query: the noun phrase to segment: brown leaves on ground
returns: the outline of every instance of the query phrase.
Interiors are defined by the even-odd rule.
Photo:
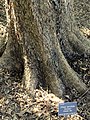
[[[37,88],[34,92],[33,90],[33,94],[31,93],[26,92],[26,90],[17,83],[14,83],[10,85],[7,87],[3,86],[8,89],[8,94],[7,92],[5,96],[5,94],[1,94],[0,101],[0,119],[3,120],[57,120],[61,119],[59,120],[64,120],[64,117],[59,117],[58,114],[58,104],[64,102],[62,99],[60,99],[53,94],[43,90],[44,89],[38,90]],[[73,116],[69,117],[68,116],[67,120],[83,120],[83,118],[78,115]]]

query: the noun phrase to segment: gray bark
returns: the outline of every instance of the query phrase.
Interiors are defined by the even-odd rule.
[[[64,40],[67,42],[66,38],[67,40],[68,38],[68,42],[69,42],[71,46],[73,51],[80,53],[78,54],[82,54],[86,53],[90,54],[90,40],[83,36],[80,32],[79,28],[78,28],[75,20],[74,11],[74,5],[73,7],[74,0],[61,0],[61,7],[62,9],[61,14],[62,12],[61,16],[61,20],[60,23],[61,23],[60,25],[61,29],[62,39],[66,39]]]
[[[4,15],[5,20],[2,20],[3,18],[2,16],[1,28],[0,29],[3,30],[1,34],[2,36],[0,36],[0,83],[3,83],[8,80],[14,80],[18,81],[18,79],[20,79],[22,75],[21,75],[23,71],[23,61],[21,51],[21,49],[16,36],[15,33],[14,24],[12,18],[10,16],[11,16],[11,10],[9,11],[8,16],[5,15],[8,14],[5,11],[6,11],[5,8],[5,1],[1,1],[1,3],[3,6],[2,14],[4,10],[4,12],[6,13],[4,13],[5,17]],[[11,18],[10,23],[7,19],[7,18],[8,17],[9,17]],[[8,6],[10,7],[9,4]],[[2,34],[3,32],[3,35]]]
[[[3,78],[3,69],[7,71],[5,75],[6,77],[9,73],[9,78],[13,76],[17,79],[17,78],[21,79],[19,75],[23,76],[23,83],[28,91],[32,91],[38,87],[42,86],[46,89],[48,88],[47,87],[56,95],[60,97],[64,94],[65,90],[65,86],[74,87],[80,93],[82,93],[87,90],[86,86],[81,79],[80,79],[78,74],[74,71],[68,63],[63,53],[65,51],[72,53],[76,51],[79,52],[79,53],[83,53],[87,51],[89,52],[89,44],[90,44],[88,40],[85,41],[80,38],[84,38],[81,34],[77,34],[78,29],[77,28],[73,14],[73,1],[69,0],[68,1],[62,0],[60,2],[55,0],[51,1],[47,0],[14,0],[10,0],[8,4],[7,0],[6,0],[6,4],[8,5],[10,9],[7,14],[8,18],[10,18],[10,21],[8,23],[8,38],[7,43],[5,39],[2,44],[0,43],[1,47],[0,48],[1,50],[4,43],[3,51],[0,54],[1,54],[0,63],[0,78]],[[64,50],[62,50],[61,39],[64,44]],[[77,51],[76,47],[78,46],[79,47],[78,51]],[[7,68],[4,67],[7,66]],[[12,74],[15,73],[14,75]]]

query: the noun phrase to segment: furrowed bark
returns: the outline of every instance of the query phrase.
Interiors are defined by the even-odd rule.
[[[36,5],[35,3],[35,5],[32,9],[34,8],[33,13],[35,18],[36,18],[38,26],[39,32],[43,37],[44,38],[43,41],[44,46],[46,44],[47,46],[45,46],[44,50],[48,46],[50,49],[49,51],[51,51],[51,58],[55,63],[54,63],[56,66],[56,73],[58,73],[59,77],[61,74],[61,77],[65,83],[67,86],[67,84],[75,87],[78,91],[83,93],[86,89],[86,86],[80,79],[77,75],[77,72],[76,74],[72,68],[71,70],[71,68],[67,62],[63,54],[59,45],[59,41],[57,39],[55,25],[56,25],[55,21],[54,17],[55,19],[55,15],[52,14],[54,13],[53,7],[52,9],[52,5],[50,9],[50,6],[51,4],[47,2],[47,6],[44,5],[44,6],[43,8],[42,10],[42,5],[41,7],[39,2],[39,7],[38,9],[38,4]],[[46,17],[44,12],[46,12],[47,13],[47,17]],[[55,55],[54,58],[55,56],[54,60],[52,55]],[[49,38],[48,40],[46,36],[50,37]],[[44,9],[44,7],[45,7],[48,7],[46,8],[48,9]],[[38,21],[41,19],[41,22]],[[47,12],[46,10],[47,10],[49,11]],[[53,24],[50,23],[54,22],[53,23]],[[48,15],[49,12],[49,17]],[[39,8],[39,12],[38,10]],[[53,16],[53,18],[51,17]],[[45,43],[44,41],[45,39]],[[53,49],[52,47],[53,45]],[[44,4],[44,1],[43,3]]]
[[[4,1],[4,7],[6,3],[5,13],[7,14],[6,18],[7,17],[11,18],[9,22],[7,18],[6,19],[6,31],[7,29],[6,36],[6,43],[7,43],[3,52],[2,56],[0,58],[0,83],[4,83],[5,81],[7,82],[8,80],[12,80],[10,81],[14,80],[18,81],[19,78],[20,80],[23,72],[23,58],[22,60],[20,45],[18,43],[17,36],[16,38],[14,24],[12,10],[11,2],[10,5],[8,2]],[[9,8],[10,6],[9,10],[10,11],[6,10],[8,6]]]
[[[65,34],[66,36],[66,37],[68,40],[68,41],[72,47],[72,50],[81,54],[86,53],[90,53],[90,40],[84,37],[80,32],[79,28],[77,27],[74,15],[74,11],[73,0],[61,0],[61,6],[62,10],[61,15],[62,13],[61,18],[61,25],[60,23],[61,27],[61,33],[63,37],[64,40],[65,38]]]
[[[39,68],[37,65],[35,69],[35,66],[36,64],[33,64],[33,71],[37,70],[38,72],[40,67],[40,73],[41,73],[43,72],[44,76],[40,75],[42,76],[42,81],[46,81],[46,82],[53,93],[54,93],[58,96],[61,96],[64,89],[63,84],[62,86],[62,81],[60,80],[60,75],[62,76],[63,82],[65,78],[65,84],[69,83],[69,85],[71,84],[80,92],[82,92],[86,90],[86,86],[85,85],[79,78],[76,74],[70,67],[64,57],[62,53],[60,48],[59,43],[56,36],[55,21],[55,15],[53,11],[52,5],[47,0],[47,4],[46,5],[44,1],[39,1],[39,4],[37,1],[37,4],[32,1],[26,1],[28,2],[22,1],[23,2],[15,1],[14,4],[15,4],[17,8],[16,14],[17,18],[19,15],[19,20],[18,22],[22,24],[22,32],[24,41],[24,46],[29,49],[26,50],[26,52],[30,62],[33,63],[34,60],[32,55],[35,55],[36,53],[35,59],[35,63],[37,62],[38,65],[40,64]],[[21,19],[18,12],[18,8],[20,10],[21,8],[20,14],[22,17]],[[36,77],[37,76],[40,74],[37,72],[35,72],[36,73]],[[30,54],[32,52],[35,54]],[[38,77],[35,78],[37,78],[38,81]],[[24,3],[25,5],[22,4]],[[26,11],[25,13],[23,12]]]
[[[45,84],[45,82],[46,82],[53,93],[54,93],[58,96],[61,96],[63,92],[62,91],[63,87],[62,82],[58,76],[56,72],[57,69],[56,69],[53,56],[54,49],[53,42],[55,37],[53,39],[53,32],[54,32],[51,26],[52,34],[51,32],[49,36],[49,32],[51,31],[47,30],[51,28],[46,28],[47,32],[46,31],[42,31],[46,33],[47,34],[40,33],[37,23],[38,24],[35,17],[34,19],[32,8],[31,10],[32,3],[31,5],[31,1],[15,1],[15,5],[18,5],[15,7],[19,8],[19,12],[20,10],[20,5],[21,7],[22,14],[21,12],[20,15],[24,18],[19,18],[19,23],[22,23],[22,26],[23,30],[22,30],[24,46],[26,47],[26,52],[29,59],[33,65],[33,69],[34,71],[37,70],[37,72],[36,72],[35,72],[37,80],[38,82],[38,76],[39,78],[42,77],[41,78],[41,82]],[[18,17],[19,13],[17,14],[18,11],[16,11],[16,17],[17,15]],[[23,13],[26,9],[26,13],[24,15]],[[23,3],[25,4],[23,7]],[[40,77],[39,76],[39,74],[41,75]],[[30,68],[32,67],[30,66],[29,66]],[[39,70],[40,73],[39,73],[38,73]],[[47,27],[46,25],[45,27]],[[53,40],[51,40],[52,38]],[[33,55],[32,53],[33,51]],[[34,56],[35,54],[35,58]]]
[[[23,76],[23,81],[25,86],[27,90],[33,92],[33,90],[40,87],[41,86],[45,88],[47,87],[56,95],[60,97],[64,94],[65,88],[65,86],[74,87],[76,88],[78,92],[82,93],[87,90],[86,86],[79,77],[77,73],[71,68],[66,59],[62,51],[62,47],[59,43],[62,38],[66,41],[65,45],[67,44],[69,46],[65,46],[71,53],[75,50],[77,45],[81,47],[78,52],[85,51],[86,51],[86,47],[85,49],[86,44],[81,46],[81,45],[82,41],[79,40],[80,34],[78,34],[78,38],[75,34],[78,32],[74,30],[74,28],[73,24],[76,25],[74,21],[73,15],[72,12],[72,4],[70,0],[65,2],[61,1],[62,9],[61,16],[62,16],[59,22],[60,22],[60,31],[59,28],[55,25],[57,25],[57,21],[55,17],[59,15],[57,11],[57,7],[58,8],[60,12],[60,6],[58,6],[59,2],[58,3],[54,1],[54,3],[50,1],[46,0],[42,1],[43,0],[36,1],[38,0],[17,0],[11,1],[5,0],[7,5],[9,6],[9,9],[6,14],[7,14],[8,26],[8,39],[5,45],[5,51],[3,48],[2,54],[1,52],[2,56],[0,59],[0,72],[1,78],[5,77],[6,76],[8,80],[11,76],[14,80],[19,78]],[[69,8],[68,9],[66,2],[67,4],[68,2]],[[71,9],[71,13],[67,13],[70,11]],[[24,76],[23,73],[23,69],[24,71]],[[22,55],[23,53],[23,57],[22,59]],[[24,62],[23,64],[23,60],[24,58]],[[5,73],[5,76],[4,75],[3,73]],[[4,67],[7,66],[7,68]]]

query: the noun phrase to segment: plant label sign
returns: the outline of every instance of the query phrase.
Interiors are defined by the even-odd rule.
[[[64,116],[73,115],[77,113],[77,102],[68,102],[64,103],[60,103],[59,105],[59,109],[58,114],[60,116]]]

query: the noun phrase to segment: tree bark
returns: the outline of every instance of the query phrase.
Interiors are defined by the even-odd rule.
[[[78,52],[80,54],[89,53],[90,55],[90,40],[83,36],[80,32],[79,28],[77,26],[74,15],[74,5],[73,7],[74,0],[61,0],[61,17],[60,15],[61,19],[60,17],[61,22],[60,20],[61,33],[63,38],[61,39],[67,39],[66,41],[66,43],[68,39],[68,43],[69,42],[71,46],[73,51]]]
[[[70,52],[70,54],[74,52],[82,53],[89,52],[90,48],[89,46],[90,44],[89,40],[84,41],[84,37],[79,33],[77,32],[78,30],[74,19],[73,10],[73,1],[71,0],[60,0],[60,2],[55,0],[50,1],[48,0],[15,0],[4,0],[6,1],[6,5],[10,7],[7,13],[8,19],[7,17],[9,31],[8,29],[8,39],[6,43],[5,39],[3,50],[0,54],[1,54],[0,63],[1,76],[0,76],[2,79],[2,69],[6,70],[5,66],[7,66],[7,71],[9,71],[10,77],[14,76],[14,80],[16,78],[22,79],[26,89],[29,91],[33,92],[33,90],[40,87],[41,86],[46,89],[47,89],[47,87],[56,95],[60,97],[64,94],[65,90],[65,87],[70,87],[70,88],[74,87],[79,93],[82,93],[87,90],[86,86],[83,82],[82,80],[76,72],[72,69],[64,55],[66,51]],[[3,45],[0,43],[1,47],[0,48],[1,50]],[[79,49],[77,51],[77,47],[78,45]],[[61,43],[65,44],[64,45],[63,47]],[[7,62],[10,61],[9,63]]]
[[[19,81],[17,80],[22,78],[23,68],[23,61],[21,52],[21,48],[18,42],[15,32],[13,20],[13,18],[12,20],[13,16],[11,16],[12,10],[10,7],[11,7],[10,4],[7,3],[5,8],[5,2],[6,1],[3,1],[4,8],[5,14],[5,19],[6,17],[5,21],[8,21],[5,24],[4,28],[3,29],[5,28],[6,31],[3,31],[3,35],[1,39],[0,37],[1,54],[0,61],[0,83],[3,83],[8,80],[14,80]],[[5,9],[7,9],[8,6],[9,8],[10,9],[6,10]],[[1,24],[3,26],[4,23]],[[7,13],[7,17],[6,15]],[[2,21],[4,22],[4,20]]]

